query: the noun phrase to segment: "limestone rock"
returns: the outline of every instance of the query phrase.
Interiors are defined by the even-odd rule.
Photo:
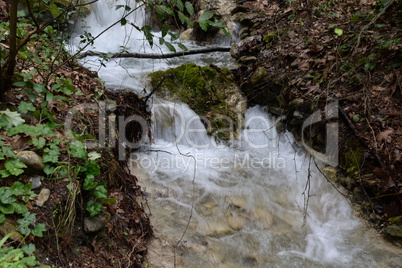
[[[207,221],[208,226],[207,231],[207,235],[211,237],[215,237],[219,238],[224,236],[233,234],[234,232],[233,230],[225,220],[214,218],[212,218]]]
[[[92,233],[97,232],[101,230],[105,227],[107,223],[110,219],[111,215],[106,211],[101,211],[100,213],[93,217],[86,217],[84,220],[84,231],[87,233]]]
[[[35,203],[37,206],[42,207],[47,200],[49,199],[50,195],[50,190],[48,189],[42,189],[37,197],[37,199]]]
[[[234,196],[230,196],[226,197],[226,202],[231,206],[237,207],[238,208],[243,209],[245,208],[247,204],[247,200],[246,197],[237,195],[232,195]]]
[[[253,217],[257,226],[262,229],[267,229],[271,228],[273,223],[274,223],[274,218],[272,214],[263,208],[256,208],[254,212],[254,213]]]
[[[246,219],[240,215],[239,215],[235,213],[231,212],[227,219],[228,219],[228,223],[231,228],[235,230],[242,230],[246,223]]]
[[[35,172],[42,171],[44,167],[44,165],[41,157],[36,153],[32,151],[20,151],[16,153],[17,158],[19,159],[28,167],[29,171]]]
[[[180,40],[194,40],[192,36],[193,29],[191,28],[188,29],[184,31],[180,34]]]

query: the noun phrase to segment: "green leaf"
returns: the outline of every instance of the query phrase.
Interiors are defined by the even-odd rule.
[[[43,171],[44,171],[45,174],[49,176],[53,174],[54,174],[56,168],[48,164],[46,164]]]
[[[7,171],[9,171],[11,175],[17,176],[23,173],[24,172],[23,168],[27,168],[27,167],[21,160],[17,158],[12,158],[14,159],[8,159],[5,163],[4,165]]]
[[[22,101],[18,107],[18,109],[21,113],[25,114],[29,112],[29,111],[34,112],[36,109],[32,103],[23,102]]]
[[[45,146],[46,142],[46,140],[42,137],[38,137],[40,138],[34,138],[32,139],[32,143],[37,149],[41,149]]]
[[[194,13],[194,10],[193,5],[189,2],[185,2],[185,6],[187,11],[190,15],[191,17]]]
[[[126,25],[127,24],[127,20],[125,18],[121,18],[120,22],[122,26]]]
[[[37,196],[36,195],[31,189],[31,184],[24,184],[20,182],[16,181],[17,182],[14,182],[13,186],[9,188],[11,192],[14,196],[28,195],[31,197]]]
[[[88,159],[91,161],[101,158],[101,154],[95,151],[91,151],[93,152],[89,152],[88,155]]]
[[[117,202],[115,198],[105,198],[97,200],[103,204],[116,204]]]
[[[102,185],[98,185],[100,186],[97,186],[93,194],[95,198],[103,198],[101,199],[107,198],[107,192],[106,188]]]
[[[35,214],[31,214],[33,213],[29,212],[30,211],[23,213],[23,218],[18,220],[19,225],[18,228],[22,235],[28,235],[32,232],[31,231],[29,227],[30,224],[34,223],[34,222],[36,218]]]
[[[13,195],[12,191],[7,187],[1,187],[0,190],[0,204],[11,204],[16,201],[16,199]]]
[[[169,30],[169,25],[168,24],[164,24],[162,27],[162,37],[165,37]]]
[[[0,212],[4,213],[5,214],[13,214],[15,210],[14,211],[14,207],[10,204],[4,204],[0,203]]]
[[[21,115],[17,112],[13,112],[8,109],[4,110],[6,111],[0,111],[0,116],[6,120],[7,125],[5,125],[2,123],[1,122],[1,126],[5,128],[6,130],[14,126],[15,127],[25,123],[25,120],[21,118]]]
[[[52,3],[48,6],[48,10],[49,9],[51,13],[54,18],[58,17],[62,12],[54,3]]]
[[[41,223],[37,224],[36,224],[34,228],[31,231],[31,233],[35,236],[39,237],[43,237],[43,231],[44,233],[47,229],[45,224]]]
[[[0,214],[0,224],[4,222],[5,220],[5,214],[1,213]]]
[[[170,8],[166,6],[162,5],[160,6],[163,11],[168,14],[172,16],[176,16],[175,15],[174,11]]]
[[[187,20],[186,21],[187,18],[183,13],[179,11],[178,13],[177,13],[180,20],[182,24],[185,24]]]
[[[207,12],[202,13],[200,17],[198,18],[198,22],[203,22],[208,20],[214,16],[214,13],[210,11],[205,11]]]
[[[339,28],[335,28],[334,31],[338,36],[342,36],[343,34],[343,30]]]
[[[53,144],[48,148],[45,148],[44,150],[45,154],[42,157],[43,162],[46,163],[57,163],[58,161],[58,157],[60,154],[60,149],[57,145]]]
[[[25,254],[30,255],[34,253],[36,249],[35,245],[33,244],[27,244],[29,245],[24,245],[20,248],[24,251]],[[33,265],[37,265],[35,264],[37,263],[33,264]]]
[[[3,178],[5,178],[11,175],[7,170],[0,170],[0,176]]]
[[[69,147],[71,155],[73,156],[81,159],[86,160],[88,156],[85,148],[85,144],[79,141],[73,141],[75,142],[71,143]]]
[[[12,203],[13,208],[14,206],[15,213],[21,214],[27,212],[28,210],[27,206],[23,204],[19,203]]]
[[[12,147],[5,145],[3,145],[2,148],[2,152],[0,152],[0,154],[1,154],[5,156],[12,157],[16,157],[15,153],[14,152]],[[4,159],[3,157],[2,159]]]
[[[18,82],[14,82],[13,85],[13,86],[18,87],[22,87],[20,88],[27,86],[27,83],[23,81],[16,81]]]
[[[145,36],[151,47],[153,46],[153,34],[151,33],[152,27],[148,25],[144,25],[141,29],[144,33]]]
[[[202,30],[207,31],[209,23],[209,21],[199,21],[199,26],[200,26]]]
[[[86,210],[88,211],[91,217],[92,217],[98,214],[102,209],[102,203],[98,202],[99,201],[94,202],[93,200],[90,200],[87,204]]]
[[[98,182],[94,181],[94,177],[95,178],[93,175],[88,175],[84,180],[83,189],[86,190],[91,190],[96,188],[99,184]]]
[[[181,11],[185,10],[184,9],[184,5],[182,1],[181,0],[177,0],[175,4],[177,8]]]
[[[12,136],[21,133],[23,133],[34,136],[54,136],[56,135],[49,126],[41,124],[33,126],[24,124],[25,125],[21,125],[11,128],[7,133],[8,136]]]
[[[35,84],[34,83],[33,88],[38,94],[42,94],[42,93],[46,92],[46,90],[45,85],[41,84]]]
[[[166,47],[171,51],[174,52],[176,52],[176,50],[172,44],[168,42],[165,42]]]
[[[188,48],[184,45],[181,43],[179,43],[177,44],[179,48],[180,48],[184,51],[188,51]]]

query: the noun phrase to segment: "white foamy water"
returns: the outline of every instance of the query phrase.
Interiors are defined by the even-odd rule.
[[[187,230],[177,249],[177,263],[179,267],[398,267],[402,262],[401,251],[391,246],[355,216],[350,203],[330,185],[317,169],[313,161],[295,141],[290,133],[276,133],[275,119],[267,114],[264,107],[250,107],[245,116],[245,127],[238,140],[225,144],[208,135],[198,116],[185,104],[152,99],[154,144],[143,145],[143,149],[132,156],[133,173],[141,178],[144,191],[150,194],[148,198],[152,215],[151,219],[157,233],[165,238],[169,245],[175,245],[186,229]],[[228,53],[214,53],[202,55],[182,57],[166,60],[134,59],[113,59],[101,66],[97,57],[88,57],[82,60],[83,64],[97,71],[110,89],[128,88],[140,93],[146,88],[146,73],[166,69],[190,62],[205,65],[212,63],[219,66],[227,66],[233,63]],[[130,52],[167,53],[166,49],[156,46],[152,50],[134,28],[117,26],[93,43],[96,50],[104,52],[118,52],[122,43]],[[115,1],[98,1],[86,21],[94,35],[121,18],[122,13],[111,15]],[[144,10],[139,10],[130,19],[140,26],[144,21]],[[82,31],[79,25],[71,43],[77,45]],[[187,42],[188,47],[196,47],[195,43]],[[308,193],[308,208],[304,209]],[[190,213],[192,217],[187,229]],[[173,259],[168,260],[172,266]]]

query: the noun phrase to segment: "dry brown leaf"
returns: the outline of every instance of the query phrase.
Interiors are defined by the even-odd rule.
[[[299,61],[298,66],[299,69],[303,71],[308,71],[310,69],[310,65],[308,61]]]
[[[394,133],[394,130],[393,129],[389,129],[387,130],[386,130],[378,134],[376,137],[377,142],[387,141],[385,142],[389,143],[391,142],[391,138],[390,135]]]

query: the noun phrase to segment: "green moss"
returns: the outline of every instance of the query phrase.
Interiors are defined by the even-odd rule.
[[[270,33],[266,35],[263,37],[263,41],[266,43],[270,43],[271,42],[277,38],[277,32],[274,32]]]
[[[344,154],[344,158],[347,166],[347,172],[349,176],[356,177],[358,174],[363,160],[363,156],[364,150],[362,147],[358,146],[357,148],[349,150],[349,151]]]
[[[192,63],[182,65],[176,68],[165,71],[159,71],[149,74],[151,86],[156,87],[164,76],[166,78],[156,92],[157,96],[173,101],[184,102],[200,116],[204,116],[210,119],[210,129],[207,131],[221,139],[228,140],[231,133],[228,129],[233,127],[233,131],[237,131],[239,127],[237,121],[237,113],[228,108],[225,98],[225,89],[229,88],[234,86],[234,80],[232,75],[227,68],[218,69],[220,68],[202,67]]]

